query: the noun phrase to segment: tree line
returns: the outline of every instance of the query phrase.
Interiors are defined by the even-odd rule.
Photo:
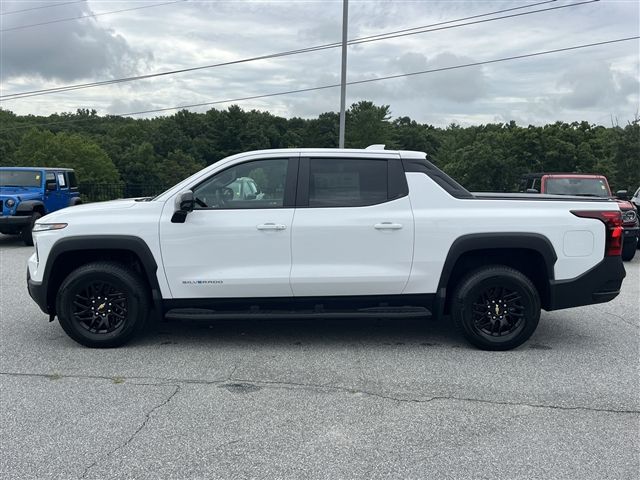
[[[286,118],[255,110],[246,111],[236,105],[224,110],[212,109],[203,114],[183,110],[169,116],[146,119],[99,115],[89,110],[43,116],[21,116],[0,108],[0,166],[50,166],[75,168],[81,183],[116,183],[170,186],[194,172],[227,156],[249,150],[277,148],[312,147],[336,148],[338,141],[339,115],[334,112],[323,113],[312,119]],[[636,119],[624,126],[605,127],[584,122],[558,122],[542,126],[520,126],[513,122],[464,127],[454,124],[441,128],[417,122],[408,117],[391,118],[389,105],[378,106],[366,100],[352,105],[347,112],[346,144],[347,148],[363,148],[371,144],[385,144],[387,148],[425,151],[433,162],[471,191],[514,191],[522,174],[541,171],[601,173],[607,176],[613,189],[635,190],[640,184],[640,121]]]

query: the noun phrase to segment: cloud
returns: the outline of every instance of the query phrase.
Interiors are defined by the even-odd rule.
[[[421,75],[406,77],[406,84],[411,90],[434,100],[443,99],[459,103],[465,103],[472,102],[486,95],[488,90],[487,79],[482,66],[437,72]],[[423,54],[415,52],[408,52],[391,62],[392,66],[397,66],[401,72],[406,73],[443,68],[471,63],[475,61],[469,57],[457,55],[446,51],[436,55],[430,60]]]
[[[123,35],[117,33],[103,25],[99,17],[50,24],[29,28],[2,32],[0,51],[1,64],[0,75],[3,80],[34,77],[50,80],[72,81],[97,77],[129,75],[138,71],[140,66],[151,61],[151,53],[139,51],[131,47]],[[77,3],[57,7],[53,9],[39,9],[16,14],[2,16],[2,30],[14,27],[91,14],[92,10],[87,3]],[[3,6],[9,11],[25,5],[24,3],[12,2],[11,8]],[[29,7],[46,5],[46,2],[29,3]]]
[[[0,34],[2,93],[7,94],[85,80],[93,80],[217,63],[339,41],[343,9],[340,1],[193,1]],[[557,121],[585,120],[596,123],[608,123],[611,115],[619,117],[621,124],[635,115],[639,105],[640,54],[638,41],[625,43],[351,86],[347,90],[347,105],[363,99],[390,106],[393,116],[409,116],[418,121],[444,126],[453,121],[465,124],[515,120],[521,123],[540,124]],[[555,11],[357,45],[348,49],[348,80],[352,81],[493,59],[636,35],[639,29],[640,3],[632,1],[594,3]],[[1,106],[20,114],[45,114],[93,107],[102,114],[161,108],[267,94],[337,83],[340,75],[340,48],[89,89],[3,102]],[[349,38],[361,37],[437,23],[511,7],[513,2],[446,1],[434,0],[428,2],[369,0],[349,2]],[[268,110],[277,115],[310,117],[339,108],[339,88],[238,102],[242,108]],[[92,1],[0,17],[2,28],[45,20],[140,6],[140,0]],[[25,2],[0,2],[3,11],[25,8]],[[196,112],[210,107],[193,107]]]
[[[559,100],[560,105],[573,109],[583,109],[603,106],[611,108],[626,104],[630,95],[637,94],[640,87],[640,83],[638,79],[629,74],[613,70],[609,62],[602,60],[582,63],[565,72],[558,83],[559,87],[565,91]]]

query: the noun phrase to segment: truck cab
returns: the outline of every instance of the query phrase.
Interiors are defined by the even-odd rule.
[[[1,167],[0,172],[0,233],[21,236],[26,245],[33,245],[32,228],[35,222],[43,216],[61,209],[81,203],[76,176],[74,170],[66,168],[8,167]]]

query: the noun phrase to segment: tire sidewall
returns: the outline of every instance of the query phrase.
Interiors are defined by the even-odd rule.
[[[623,247],[621,255],[624,261],[629,261],[633,259],[635,255],[637,249],[639,244],[637,236],[635,240],[627,241],[623,242]]]
[[[24,227],[21,233],[22,238],[24,242],[27,246],[33,246],[33,239],[32,230],[37,220],[43,216],[38,212],[33,212],[30,218],[30,222],[28,226]]]
[[[136,289],[133,283],[114,273],[101,270],[91,270],[84,268],[71,274],[63,283],[57,296],[56,309],[61,326],[70,337],[83,345],[93,347],[113,347],[122,345],[132,338],[143,326],[146,314],[145,307],[145,300],[141,292]],[[89,332],[79,324],[73,315],[73,300],[76,294],[80,292],[86,284],[95,281],[103,281],[108,282],[125,294],[127,301],[127,317],[123,325],[112,332],[99,334]]]
[[[506,350],[514,348],[525,342],[533,333],[537,327],[540,316],[540,302],[538,294],[527,278],[517,272],[510,269],[501,269],[497,268],[484,270],[471,275],[462,283],[456,294],[453,315],[454,313],[456,323],[463,332],[466,339],[479,348],[491,350]],[[494,286],[502,286],[518,292],[521,296],[525,315],[523,324],[515,331],[502,337],[491,337],[482,333],[474,326],[473,315],[473,304],[484,291]]]

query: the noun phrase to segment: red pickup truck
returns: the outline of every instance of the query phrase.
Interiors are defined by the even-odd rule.
[[[586,196],[611,198],[617,201],[623,217],[624,239],[622,254],[623,260],[628,261],[634,257],[638,244],[640,232],[638,213],[635,206],[630,202],[626,200],[627,191],[619,191],[613,196],[606,177],[602,175],[575,173],[533,173],[522,176],[519,191],[529,193],[538,193],[554,195]]]

